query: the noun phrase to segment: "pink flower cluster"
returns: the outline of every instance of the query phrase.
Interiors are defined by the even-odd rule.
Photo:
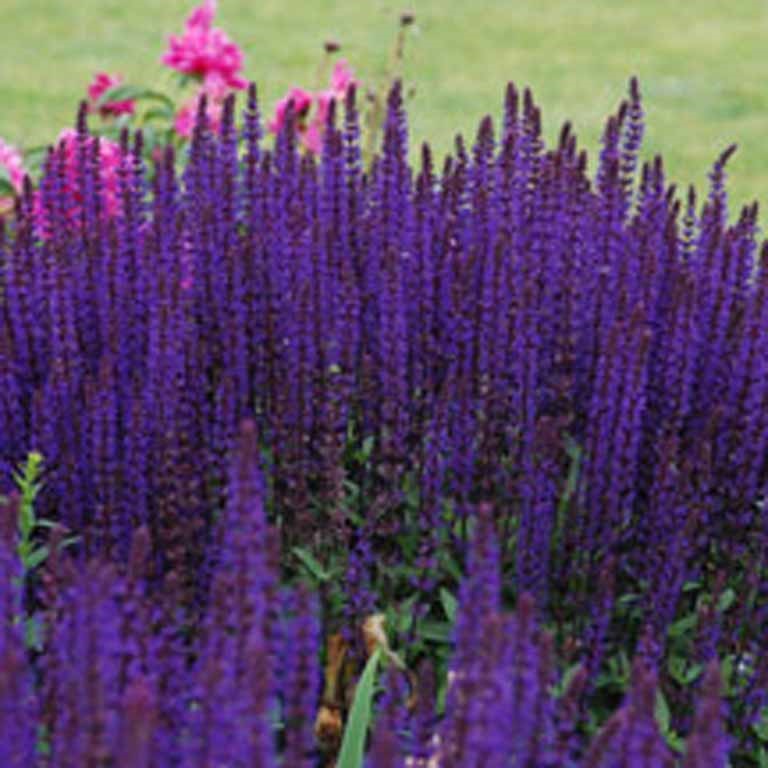
[[[122,152],[118,144],[101,136],[99,140],[101,199],[102,209],[107,218],[116,215],[120,207],[119,170],[122,158]],[[65,215],[70,219],[75,221],[80,217],[84,198],[79,176],[79,147],[77,131],[68,127],[60,132],[56,145],[58,152],[63,152],[64,160],[64,182],[71,204]],[[39,191],[35,195],[35,209],[40,235],[45,238],[50,229],[48,220]],[[86,146],[90,149],[96,139],[88,135]]]
[[[21,154],[17,149],[0,138],[0,166],[6,170],[11,184],[17,193],[21,192],[25,173]]]
[[[90,113],[97,111],[103,117],[116,117],[124,114],[133,115],[135,108],[135,101],[130,99],[116,101],[110,101],[98,106],[99,99],[108,91],[117,86],[122,84],[123,80],[120,75],[113,75],[103,72],[97,72],[88,88],[88,105]]]
[[[245,88],[248,82],[241,76],[244,60],[242,50],[220,29],[212,26],[217,7],[216,0],[204,0],[202,4],[194,9],[186,20],[184,33],[180,36],[170,35],[168,48],[161,60],[166,66],[199,80],[201,84],[200,91],[182,106],[175,118],[174,127],[178,134],[187,137],[191,135],[200,97],[205,94],[208,100],[208,118],[211,128],[218,131],[224,98],[231,91]]]
[[[21,193],[25,174],[22,157],[20,153],[17,149],[0,138],[0,167],[5,169],[11,185],[17,194]],[[11,210],[13,206],[13,198],[6,196],[0,196],[0,214],[5,213]]]
[[[119,145],[111,140],[101,137],[99,141],[100,169],[100,178],[103,197],[102,202],[103,207],[108,216],[114,215],[118,211],[120,198],[119,185],[119,170],[121,163],[122,153]],[[63,148],[65,156],[65,174],[66,182],[73,194],[74,199],[78,205],[82,202],[82,195],[79,187],[78,134],[74,129],[68,128],[61,131],[58,137],[58,146]],[[90,135],[87,139],[87,145],[90,149],[95,138]]]
[[[353,74],[352,70],[346,60],[339,60],[335,65],[331,75],[330,88],[313,94],[301,88],[294,87],[278,102],[274,116],[268,125],[271,132],[278,133],[284,125],[289,104],[293,104],[293,110],[296,117],[296,128],[302,144],[306,150],[314,154],[319,154],[322,149],[323,135],[331,102],[344,101],[349,89],[358,83]],[[309,118],[314,104],[314,114]]]
[[[220,128],[224,99],[230,90],[214,79],[210,79],[204,82],[198,92],[184,103],[176,114],[174,121],[174,130],[181,136],[187,138],[191,137],[194,127],[199,106],[199,102],[204,94],[207,99],[206,113],[210,129],[217,133]]]

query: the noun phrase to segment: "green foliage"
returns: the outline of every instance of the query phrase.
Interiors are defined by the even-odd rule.
[[[657,690],[654,711],[655,718],[662,736],[669,747],[680,754],[684,753],[685,747],[685,740],[673,730],[671,722],[671,712],[666,698],[661,690]]]
[[[5,166],[0,166],[0,197],[4,197],[6,196],[11,197],[15,195],[15,190],[11,182],[9,171]]]
[[[362,768],[367,734],[372,720],[372,705],[375,686],[376,675],[381,655],[381,649],[376,649],[369,659],[362,675],[357,685],[349,717],[345,729],[337,764],[337,768]]]
[[[17,550],[23,569],[24,574],[28,574],[44,563],[50,553],[47,545],[39,544],[37,534],[43,529],[53,528],[57,523],[48,519],[36,517],[35,503],[42,487],[43,455],[36,451],[31,451],[25,462],[13,476],[20,495],[18,530],[19,536]],[[61,547],[70,546],[80,540],[76,535],[62,539]]]
[[[33,451],[28,454],[26,461],[13,476],[20,495],[17,526],[18,534],[17,552],[22,568],[22,573],[18,580],[19,587],[23,586],[32,573],[44,563],[50,552],[48,545],[39,543],[39,535],[41,530],[53,528],[56,524],[50,520],[36,517],[35,504],[42,487],[43,457],[39,452]],[[15,617],[14,622],[23,624],[25,644],[28,648],[38,650],[42,647],[43,627],[40,616],[35,614],[24,614]],[[72,536],[64,538],[61,542],[62,548],[76,543],[79,537]]]
[[[20,493],[18,528],[19,538],[17,550],[25,573],[31,571],[45,560],[48,554],[47,546],[37,546],[34,540],[34,535],[39,527],[43,526],[49,521],[38,521],[35,514],[34,504],[41,488],[40,478],[42,473],[43,457],[39,452],[33,451],[28,454],[26,462],[14,475],[14,480]]]

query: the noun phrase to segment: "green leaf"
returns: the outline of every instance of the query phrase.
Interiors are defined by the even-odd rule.
[[[24,563],[25,568],[27,571],[31,571],[45,561],[49,554],[49,550],[47,546],[43,546],[31,552]]]
[[[564,695],[575,676],[582,667],[582,663],[575,663],[566,669],[560,681],[555,687],[553,691],[553,695],[555,698],[559,698]]]
[[[336,768],[362,768],[367,733],[371,722],[373,693],[377,669],[381,653],[381,649],[376,649],[369,659],[357,685],[349,717],[345,728]]]
[[[736,599],[736,593],[732,588],[728,588],[719,596],[717,607],[719,612],[727,612],[731,606],[732,607]]]
[[[628,593],[618,597],[617,604],[622,606],[631,604],[637,602],[641,596],[636,593]]]
[[[723,690],[727,696],[730,691],[732,686],[734,673],[734,654],[729,654],[722,660],[721,667],[721,674]]]
[[[557,517],[561,520],[567,509],[577,490],[581,472],[582,454],[583,452],[581,448],[567,433],[564,438],[565,451],[570,460],[567,477],[560,496],[557,507]]]
[[[461,582],[463,579],[463,575],[460,567],[450,553],[444,550],[440,554],[440,558],[441,564],[445,569],[457,582]]]
[[[322,565],[310,552],[303,548],[296,546],[291,549],[311,574],[319,581],[326,582],[331,579],[331,573],[325,569]]]
[[[759,740],[763,742],[768,742],[768,708],[763,708],[760,719],[752,725],[752,729]]]
[[[38,726],[36,745],[36,750],[37,754],[43,757],[48,757],[51,753],[51,747],[47,729],[43,724]]]
[[[128,84],[121,84],[109,89],[102,94],[96,103],[97,108],[109,103],[130,100],[149,100],[161,102],[172,110],[174,106],[173,102],[166,94],[139,86]]]
[[[697,614],[694,612],[682,618],[670,625],[668,632],[668,636],[671,638],[681,637],[691,631],[697,626],[698,618]]]
[[[357,457],[360,464],[366,464],[369,460],[373,452],[375,441],[375,436],[371,435],[364,438]]]
[[[443,644],[450,644],[452,637],[452,629],[451,625],[445,622],[428,620],[420,622],[418,627],[417,634],[423,639]]]
[[[654,708],[654,713],[656,721],[662,734],[666,734],[670,728],[671,715],[669,706],[663,693],[657,689]]]
[[[153,120],[158,120],[167,121],[172,120],[175,114],[173,107],[168,105],[161,105],[163,106],[154,107],[146,111],[142,116],[145,123]]]
[[[695,681],[700,675],[703,668],[701,664],[690,664],[683,656],[670,656],[668,664],[668,670],[671,677],[680,685],[684,687],[689,685]]]
[[[414,615],[414,606],[419,596],[418,594],[413,594],[402,603],[398,609],[395,621],[392,625],[397,633],[404,634],[409,632],[413,623]]]
[[[447,619],[451,624],[455,623],[458,605],[457,600],[453,594],[445,588],[440,588],[440,600]]]
[[[0,196],[5,197],[14,197],[16,194],[16,190],[8,179],[2,177],[7,174],[5,169],[0,167]]]
[[[24,641],[27,648],[40,651],[42,648],[42,624],[38,616],[33,615],[26,618],[24,624]]]
[[[685,742],[671,727],[671,715],[669,706],[665,697],[661,691],[657,690],[655,699],[654,714],[661,733],[668,745],[674,750],[679,753],[684,753],[685,747]]]

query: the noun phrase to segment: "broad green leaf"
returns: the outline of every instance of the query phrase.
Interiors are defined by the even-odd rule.
[[[349,717],[345,728],[336,768],[362,768],[366,738],[371,721],[374,690],[377,669],[381,654],[381,649],[376,649],[369,659],[357,685]]]

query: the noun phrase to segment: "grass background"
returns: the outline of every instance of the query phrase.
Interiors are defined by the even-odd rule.
[[[471,135],[482,114],[499,114],[505,81],[531,86],[543,112],[546,135],[553,139],[562,121],[568,118],[593,156],[604,119],[624,93],[629,75],[639,75],[647,112],[646,157],[659,151],[664,157],[671,177],[683,184],[704,185],[711,162],[725,145],[737,141],[740,149],[729,166],[732,202],[768,201],[768,0],[693,0],[681,3],[664,0],[408,0],[406,6],[383,0],[220,0],[218,22],[246,52],[246,75],[258,82],[265,112],[293,83],[312,87],[324,39],[335,38],[361,79],[371,83],[381,76],[394,40],[400,11],[413,10],[418,24],[407,44],[405,79],[416,90],[409,107],[413,144],[428,138],[439,152],[449,148],[456,131]],[[121,72],[127,81],[164,87],[171,84],[159,61],[168,33],[179,32],[194,0],[0,0],[0,137],[26,147],[51,141],[63,126],[71,124],[77,102],[95,71]]]

